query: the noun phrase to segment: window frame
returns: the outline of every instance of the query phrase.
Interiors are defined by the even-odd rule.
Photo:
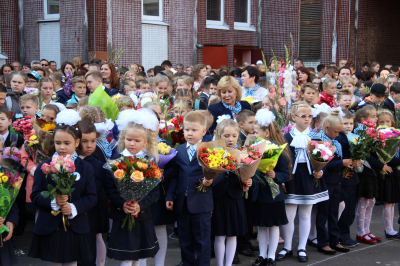
[[[206,6],[206,25],[223,26],[224,26],[225,20],[224,21],[225,7],[225,0],[219,0],[220,2],[221,9],[220,11],[220,15],[221,19],[219,21],[215,20],[207,20],[207,3]]]
[[[43,0],[43,18],[46,20],[51,20],[60,19],[60,13],[56,14],[48,14],[47,9],[48,4],[48,0]]]
[[[234,22],[234,27],[237,27],[250,28],[251,24],[251,2],[252,2],[251,0],[247,0],[247,21],[246,23],[242,22]]]
[[[143,0],[141,2],[141,8],[142,20],[151,21],[163,21],[163,0],[158,0],[159,2],[159,14],[158,16],[144,15],[144,5]]]

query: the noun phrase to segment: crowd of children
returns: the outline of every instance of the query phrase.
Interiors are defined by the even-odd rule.
[[[376,126],[397,127],[396,107],[400,102],[400,84],[396,75],[381,71],[378,80],[373,74],[367,81],[365,72],[354,72],[351,67],[331,68],[323,72],[299,66],[296,71],[298,78],[289,108],[288,123],[292,126],[285,132],[275,120],[273,101],[267,83],[274,84],[275,65],[280,68],[282,60],[278,57],[270,59],[268,71],[263,66],[247,66],[228,72],[226,67],[216,71],[202,64],[187,68],[192,73],[176,72],[168,60],[144,73],[142,66],[131,64],[129,69],[95,59],[78,67],[66,61],[57,73],[49,69],[36,68],[26,73],[18,70],[9,72],[0,86],[0,133],[4,147],[16,147],[21,150],[20,172],[26,175],[21,191],[8,216],[0,219],[12,231],[3,234],[0,256],[1,265],[11,265],[17,263],[9,238],[22,233],[31,214],[35,223],[32,242],[28,256],[40,259],[50,265],[105,265],[106,257],[121,261],[121,266],[146,265],[146,258],[155,257],[155,266],[163,266],[168,255],[167,225],[173,225],[178,238],[183,265],[209,265],[213,253],[218,266],[239,264],[238,254],[256,257],[252,266],[272,265],[296,254],[299,262],[308,262],[307,245],[325,254],[345,253],[360,243],[373,244],[383,240],[370,231],[373,207],[378,200],[383,203],[384,235],[386,239],[400,238],[400,234],[393,226],[395,204],[400,202],[400,161],[398,153],[387,163],[382,163],[373,151],[366,160],[352,160],[348,135],[364,129],[362,122],[370,121]],[[197,158],[196,150],[199,143],[223,139],[227,147],[234,149],[243,147],[246,140],[261,138],[279,145],[287,144],[274,169],[265,173],[259,172],[243,183],[236,172],[226,172],[210,180],[205,179],[202,167]],[[108,160],[132,155],[159,163],[157,143],[163,142],[172,147],[165,137],[165,128],[183,132],[176,148],[177,154],[164,168],[162,181],[140,202],[127,202],[118,192],[112,173],[104,168]],[[32,153],[26,141],[11,130],[13,121],[29,116],[55,125],[48,153],[63,156],[71,155],[77,177],[71,196],[58,195],[52,200],[43,197],[41,193],[54,183],[44,172],[37,153]],[[332,160],[320,172],[313,169],[307,149],[308,141],[330,141],[335,148]],[[114,124],[107,115],[106,106],[89,104],[91,95],[101,89],[113,99],[120,113]],[[271,178],[279,187],[279,194],[273,196],[269,187],[261,184],[264,178]],[[136,216],[132,230],[122,226],[127,213]],[[298,217],[299,239],[297,250],[293,245],[296,215]],[[198,192],[199,179],[206,188],[205,192]],[[354,221],[357,225],[357,233],[349,230]],[[37,132],[38,138],[43,140],[45,132]],[[64,216],[68,221],[68,230],[64,230]],[[249,241],[255,234],[258,244]],[[279,243],[284,243],[283,249],[277,251]],[[343,177],[344,168],[351,169]]]

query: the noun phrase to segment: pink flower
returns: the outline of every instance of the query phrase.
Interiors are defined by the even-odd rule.
[[[56,156],[58,155],[54,156],[53,157],[52,162],[54,161],[55,163],[61,165],[59,166],[63,166],[64,162],[64,158],[61,156]]]
[[[50,174],[51,170],[50,170],[51,168],[49,164],[45,163],[44,163],[41,168],[41,169],[43,172],[43,173],[47,175],[48,174]]]
[[[324,142],[324,145],[327,147],[331,146],[330,145],[330,143],[328,142]]]
[[[278,101],[281,107],[282,105],[282,107],[286,106],[286,102],[283,97],[280,97]]]
[[[330,156],[328,157],[328,161],[332,160],[332,158],[334,157]]]
[[[311,143],[311,145],[316,146],[318,146],[318,143],[315,141]]]
[[[60,169],[61,168],[60,163],[59,165],[56,161],[52,161],[51,163],[50,161],[51,170],[52,172],[57,173]]]
[[[326,151],[320,151],[321,155],[321,158],[325,156],[326,155]]]
[[[75,166],[73,162],[72,161],[68,161],[64,166],[66,171],[69,173],[74,173],[75,171]]]

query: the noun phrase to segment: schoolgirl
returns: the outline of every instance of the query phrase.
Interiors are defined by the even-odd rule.
[[[153,91],[162,99],[166,99],[170,96],[169,95],[168,89],[169,81],[168,77],[164,75],[159,73],[154,77],[152,87]]]
[[[52,98],[57,99],[56,94],[53,98],[53,94],[55,94],[54,90],[54,84],[52,80],[48,77],[43,77],[39,82],[38,88],[39,92],[39,112],[41,112],[41,111],[45,105],[49,104],[53,104],[57,103]]]
[[[299,244],[297,253],[299,262],[308,262],[306,247],[307,239],[310,231],[311,219],[311,213],[313,204],[327,200],[329,197],[325,182],[321,179],[322,173],[313,171],[307,152],[307,145],[311,138],[315,133],[311,132],[309,127],[312,119],[312,113],[311,108],[305,101],[300,101],[293,104],[291,108],[292,119],[296,123],[296,127],[284,136],[290,146],[293,164],[292,179],[285,183],[287,194],[285,202],[286,212],[289,223],[282,226],[283,236],[285,242],[284,247],[280,253],[276,256],[276,260],[280,261],[288,257],[293,256],[292,247],[292,242],[294,230],[294,220],[297,212],[299,216]],[[314,185],[314,177],[319,185]]]
[[[65,110],[57,115],[56,121],[57,125],[54,132],[55,155],[64,156],[71,155],[75,165],[75,171],[76,179],[71,197],[64,195],[58,195],[52,200],[42,197],[41,192],[47,191],[49,185],[55,185],[53,180],[45,175],[41,168],[42,164],[40,164],[35,172],[33,188],[31,198],[33,204],[39,208],[39,212],[35,225],[33,233],[34,233],[28,256],[47,261],[47,265],[57,265],[70,266],[77,265],[77,261],[85,261],[91,257],[90,241],[89,236],[90,229],[87,211],[91,209],[96,203],[97,199],[95,182],[93,177],[94,173],[92,166],[78,157],[75,150],[79,145],[81,138],[81,134],[76,125],[80,118],[78,113],[72,110]],[[65,230],[63,224],[63,215],[68,216],[69,224]],[[44,162],[49,164],[51,159]]]
[[[278,246],[279,236],[279,226],[288,224],[285,208],[284,195],[282,184],[289,180],[290,176],[290,169],[291,161],[289,149],[287,146],[279,158],[275,169],[269,171],[265,174],[257,171],[254,177],[253,194],[252,199],[254,203],[251,217],[250,218],[251,224],[258,227],[258,235],[260,255],[253,264],[253,266],[266,265],[276,265],[275,258],[275,254]],[[286,142],[283,136],[272,112],[267,109],[260,109],[256,115],[256,121],[254,129],[256,137],[265,139],[278,145],[282,145]],[[273,198],[269,186],[261,185],[261,180],[265,181],[267,177],[273,179],[279,186],[280,194]],[[267,255],[267,246],[269,246]]]
[[[234,259],[237,242],[237,236],[244,235],[247,233],[247,225],[246,212],[243,199],[243,190],[240,178],[235,173],[227,172],[224,179],[219,183],[213,187],[213,201],[214,207],[211,221],[212,223],[212,233],[215,237],[214,248],[217,265],[224,266],[224,255],[225,257],[225,266],[231,266]],[[237,144],[239,133],[238,123],[231,119],[223,119],[217,126],[215,132],[215,140],[224,139],[227,147],[234,148]],[[245,190],[252,186],[252,179],[249,179],[244,182]]]
[[[194,110],[203,110],[207,109],[207,105],[203,102],[201,101],[195,88],[194,87],[194,79],[188,76],[181,76],[177,78],[176,83],[176,89],[175,98],[180,97],[185,97],[187,96],[191,98],[189,99],[193,101]],[[185,92],[181,91],[182,89],[187,91]]]
[[[321,84],[320,82],[319,89],[321,91],[323,91],[319,96],[320,99],[318,103],[319,104],[325,103],[331,107],[337,107],[338,105],[336,100],[335,99],[335,95],[337,91],[337,84],[335,79],[331,78],[326,78]]]
[[[157,199],[160,193],[157,186],[141,201],[128,205],[124,198],[111,199],[111,205],[109,215],[113,222],[108,244],[107,257],[115,259],[122,260],[121,266],[140,265],[140,259],[153,257],[157,254],[159,247],[152,219],[152,214],[151,206]],[[121,153],[115,157],[128,156],[136,156],[140,158],[148,157],[158,161],[157,138],[157,133],[158,121],[154,112],[145,108],[143,108],[138,111],[132,110],[123,110],[116,121],[117,126],[121,130],[118,143],[118,149]],[[135,220],[135,225],[130,231],[127,226],[121,228],[122,222],[126,214],[139,215]],[[108,185],[115,187],[113,182]]]

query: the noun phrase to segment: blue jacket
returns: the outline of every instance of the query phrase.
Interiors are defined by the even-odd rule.
[[[209,133],[210,131],[213,135],[215,129],[217,125],[216,120],[217,122],[218,116],[225,115],[225,114],[230,116],[232,119],[232,111],[225,107],[222,102],[218,102],[220,103],[213,104],[209,106],[208,105],[208,110],[214,118],[214,121],[212,125],[209,129]],[[251,110],[251,108],[250,104],[246,101],[240,101],[241,107],[242,105],[242,110],[245,109]]]
[[[80,178],[73,186],[75,189],[68,201],[69,202],[74,204],[77,210],[77,216],[72,219],[69,219],[70,227],[75,233],[82,234],[86,234],[90,232],[89,222],[88,218],[87,211],[96,205],[97,202],[96,187],[94,179],[94,171],[92,166],[78,157],[75,161],[76,172],[80,173]],[[41,169],[42,163],[41,163],[35,172],[32,192],[31,197],[32,203],[39,208],[39,212],[33,233],[39,235],[48,235],[55,231],[62,221],[62,213],[56,216],[52,216],[51,200],[48,198],[44,198],[40,195],[42,191],[47,191],[48,184],[55,186],[54,182],[49,175],[46,179],[46,176]],[[50,164],[51,158],[44,162]]]
[[[178,152],[172,161],[173,162],[174,172],[167,194],[166,201],[174,201],[174,208],[178,213],[182,213],[183,206],[185,198],[186,190],[187,187],[187,206],[190,213],[201,213],[212,212],[213,208],[213,200],[212,187],[215,186],[224,178],[225,174],[221,174],[214,179],[212,186],[207,187],[207,192],[198,192],[197,188],[199,185],[200,179],[204,177],[202,167],[196,158],[197,154],[195,154],[191,162],[188,156],[186,147],[187,143],[185,143],[175,148]]]
[[[257,201],[263,203],[268,203],[277,202],[281,201],[285,199],[284,194],[282,183],[285,183],[290,177],[287,161],[284,155],[281,155],[278,160],[277,164],[274,170],[276,177],[273,181],[278,184],[280,189],[280,194],[273,199],[272,197],[271,190],[269,186],[266,182],[266,177],[264,173],[257,171],[253,179],[253,190],[252,199],[254,202]],[[260,182],[261,177],[265,185]]]
[[[119,91],[115,89],[113,89],[105,88],[104,91],[111,97],[114,95],[119,93]]]
[[[231,172],[226,172],[228,173],[223,174],[223,178],[221,180],[218,184],[213,186],[213,197],[218,198],[222,197],[223,196],[226,191],[232,199],[238,199],[243,196],[243,192],[242,183],[240,177],[235,174]]]

